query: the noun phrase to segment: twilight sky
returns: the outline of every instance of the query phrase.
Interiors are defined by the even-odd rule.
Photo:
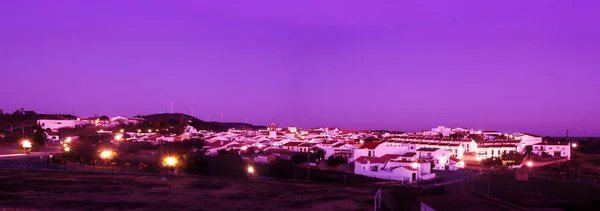
[[[169,112],[169,102],[174,101],[174,111],[191,114],[193,107],[197,118],[205,119],[210,111],[211,120],[217,120],[223,111],[226,121],[243,121],[246,116],[251,124],[269,124],[274,117],[276,122],[305,127],[331,126],[360,129],[389,129],[411,131],[429,128],[440,125],[537,133],[543,135],[562,135],[568,127],[572,136],[600,135],[600,1],[507,0],[501,1],[466,0],[458,1],[397,1],[320,0],[286,1],[277,0],[161,1],[135,0],[65,1],[2,0],[0,7],[0,108],[11,112],[20,107],[44,113],[72,113],[83,116],[104,115],[131,115]]]

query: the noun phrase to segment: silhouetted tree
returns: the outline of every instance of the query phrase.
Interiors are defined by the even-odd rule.
[[[523,155],[515,151],[511,151],[507,153],[506,153],[501,156],[501,159],[509,163],[517,165],[521,164],[523,159]]]
[[[293,155],[292,155],[291,159],[293,163],[297,164],[301,164],[302,163],[307,162],[307,154],[303,153],[297,153]]]
[[[334,166],[332,167],[339,166],[341,164],[347,164],[348,162],[346,158],[342,157],[336,157],[333,155],[331,155],[327,160],[327,164],[330,166]]]
[[[314,147],[310,150],[314,151],[311,153],[315,156],[314,157],[320,160],[324,160],[325,158],[326,151],[323,149],[318,147]]]
[[[502,160],[497,158],[486,158],[488,159],[483,159],[481,162],[481,164],[487,166],[491,166],[502,165]]]

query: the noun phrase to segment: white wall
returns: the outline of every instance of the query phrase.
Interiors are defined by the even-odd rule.
[[[561,153],[560,157],[567,157],[570,159],[571,154],[569,145],[535,145],[534,144],[532,153],[540,155],[544,152],[548,153],[549,155],[554,156],[554,152],[559,152]]]

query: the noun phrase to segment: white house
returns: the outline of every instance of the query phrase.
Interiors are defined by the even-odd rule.
[[[532,146],[536,144],[541,143],[543,140],[541,136],[539,136],[531,134],[522,133],[518,133],[514,135],[515,138],[520,141],[517,147],[518,147],[518,151],[522,153],[525,151],[526,146]]]
[[[51,132],[47,131],[44,134],[44,135],[47,141],[49,141],[54,142],[59,141],[59,134],[55,132]]]
[[[435,128],[430,129],[432,130],[424,131],[420,132],[421,135],[430,136],[437,136],[440,134],[442,134],[444,136],[450,136],[451,132],[452,134],[452,129],[444,126],[439,126]]]
[[[478,150],[476,155],[476,159],[478,160],[490,158],[495,157],[501,157],[502,155],[507,153],[511,151],[517,151],[517,149],[518,141],[495,141],[493,142],[484,142],[480,143],[477,147]]]
[[[276,160],[276,158],[277,156],[273,154],[258,154],[254,159],[255,163],[267,163],[267,164],[271,163]]]
[[[339,143],[332,146],[331,147],[332,151],[333,151],[332,155],[334,155],[336,157],[343,157],[349,159],[353,158],[354,151],[357,147],[353,145],[346,143]],[[327,158],[331,155],[326,155],[326,159]]]
[[[37,120],[37,124],[43,129],[45,130],[48,129],[55,131],[56,131],[61,128],[73,128],[79,124],[80,123],[76,120],[57,120],[39,119],[41,120]]]
[[[456,170],[460,169],[465,168],[465,162],[459,159],[454,157],[450,157],[449,160],[449,170]]]
[[[374,157],[376,156],[375,149],[380,145],[384,143],[384,142],[377,141],[375,142],[367,142],[363,144],[354,151],[353,159],[351,160],[355,160],[359,157],[365,156],[368,157]]]
[[[548,141],[536,144],[533,145],[533,149],[532,153],[534,154],[541,155],[545,153],[552,156],[559,157],[567,157],[570,161],[571,153],[571,147],[568,143],[568,142],[567,142]]]
[[[186,125],[185,132],[186,133],[192,135],[196,135],[198,134],[198,130],[197,129],[193,127],[188,125],[187,127]]]
[[[419,160],[426,161],[433,163],[433,169],[440,170],[445,170],[447,165],[448,165],[448,160],[450,156],[450,153],[446,150],[438,148],[421,148],[417,150],[418,158]]]
[[[206,149],[206,154],[209,155],[213,155],[217,154],[218,150],[225,149],[226,149],[231,145],[239,145],[239,143],[234,141],[216,141],[214,142],[209,144],[203,147]]]
[[[293,142],[288,142],[280,146],[284,149],[295,152],[300,152],[300,144],[301,146],[304,142],[295,141]]]
[[[115,116],[117,117],[110,118],[110,124],[113,126],[117,126],[120,124],[136,124],[141,122],[145,120],[143,118],[129,117]]]
[[[425,180],[434,178],[436,175],[430,172],[431,167],[428,162],[421,162],[402,160],[402,155],[396,154],[388,154],[378,157],[372,157],[362,156],[356,159],[354,171],[357,174],[375,178],[401,181],[409,183],[419,179]]]

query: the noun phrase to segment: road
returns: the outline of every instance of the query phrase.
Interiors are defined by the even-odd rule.
[[[25,153],[21,150],[15,145],[1,145],[0,148],[0,160],[13,159],[18,159],[22,157],[36,157],[39,159],[40,156],[43,156],[51,154],[58,154],[62,153],[60,146],[58,143],[51,143],[40,151],[35,152]]]

